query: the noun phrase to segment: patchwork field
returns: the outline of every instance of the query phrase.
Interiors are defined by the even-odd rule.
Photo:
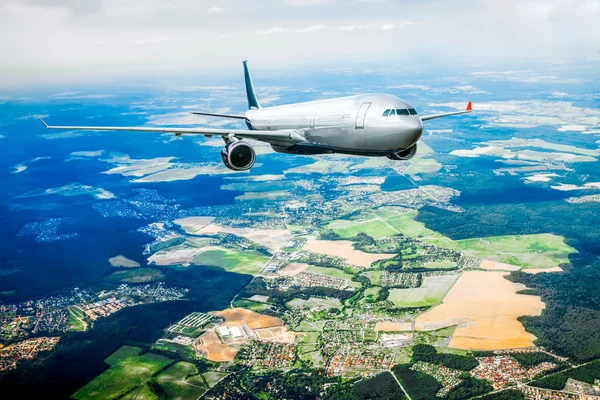
[[[442,304],[417,317],[416,322],[416,330],[429,331],[451,326],[458,325],[452,336],[449,347],[468,350],[496,350],[531,347],[535,339],[534,335],[527,333],[517,318],[526,315],[535,316],[540,315],[545,306],[538,296],[520,295],[516,293],[524,287],[511,282],[504,278],[505,273],[501,272],[473,271],[468,271],[461,276],[445,297]]]
[[[227,248],[211,248],[194,257],[191,261],[194,264],[220,267],[228,271],[243,274],[255,275],[261,272],[269,259],[267,256],[254,251],[242,252]]]
[[[172,360],[152,353],[148,353],[141,355],[134,355],[135,353],[139,354],[142,349],[130,347],[126,347],[119,350],[105,361],[111,365],[111,367],[76,392],[72,397],[76,399],[114,399],[124,395],[133,389],[144,384],[150,380],[153,375],[173,362]]]
[[[310,252],[329,255],[346,259],[349,264],[364,267],[370,267],[373,262],[382,259],[392,258],[395,255],[387,254],[375,254],[367,253],[354,249],[351,241],[341,241],[318,240],[314,238],[309,238],[302,249]]]
[[[432,306],[440,303],[448,291],[460,276],[457,274],[455,275],[448,275],[425,277],[421,287],[408,289],[391,289],[389,293],[389,300],[393,302],[396,306],[401,308],[422,307]]]
[[[566,244],[563,237],[551,234],[510,235],[459,240],[453,240],[439,233],[426,228],[424,224],[414,220],[417,215],[417,211],[401,214],[391,217],[389,210],[385,213],[385,221],[406,236],[416,237],[423,241],[440,247],[462,251],[465,255],[483,258],[502,263],[525,268],[551,268],[568,261],[568,255],[578,252],[574,248]]]
[[[199,374],[194,364],[186,362],[178,362],[158,375],[156,379],[158,383],[164,390],[167,394],[169,399],[186,400],[196,400],[206,392],[209,388],[207,384],[198,379],[195,380],[194,384],[190,384],[186,378],[189,376]]]
[[[344,220],[336,220],[329,224],[327,228],[332,230],[340,236],[344,238],[350,238],[355,236],[360,233],[364,233],[372,237],[377,238],[395,235],[397,232],[384,222],[378,219],[372,219],[368,220],[360,220],[356,221]]]

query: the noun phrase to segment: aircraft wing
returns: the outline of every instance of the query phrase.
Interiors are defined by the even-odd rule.
[[[185,134],[192,134],[203,135],[207,137],[217,136],[228,137],[233,137],[241,139],[247,138],[282,146],[289,146],[301,142],[305,142],[306,140],[300,131],[292,129],[268,131],[250,130],[223,129],[203,128],[188,128],[166,127],[118,127],[96,126],[50,126],[45,121],[38,117],[39,120],[49,129],[79,130],[100,131],[128,131],[149,132],[172,133],[178,136]]]
[[[462,114],[468,113],[472,112],[472,102],[469,102],[467,106],[466,110],[462,111],[446,113],[428,115],[424,116],[421,116],[421,120],[424,121],[437,118]]]
[[[245,115],[231,114],[216,113],[200,112],[190,112],[193,114],[198,115],[209,116],[225,118],[240,119],[245,119]]]

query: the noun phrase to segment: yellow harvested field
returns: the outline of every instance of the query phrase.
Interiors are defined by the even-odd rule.
[[[344,258],[350,264],[366,268],[371,266],[372,263],[378,260],[387,259],[394,257],[394,254],[375,254],[367,253],[354,249],[351,241],[339,240],[332,241],[328,240],[318,240],[314,238],[309,238],[302,249],[311,252]]]
[[[240,236],[264,246],[273,251],[277,251],[290,241],[291,235],[289,231],[281,229],[264,229],[242,228],[227,227],[211,223],[196,231],[195,234],[206,235],[214,235],[220,232],[225,232]]]
[[[215,218],[213,217],[202,216],[198,217],[191,217],[180,219],[172,221],[176,224],[181,226],[183,230],[189,233],[194,233],[203,228],[207,225],[211,223]]]
[[[233,309],[229,308],[222,311],[212,312],[212,314],[225,318],[225,322],[221,325],[226,327],[241,326],[245,325],[252,329],[271,328],[269,327],[283,326],[283,322],[281,319],[256,313],[252,311],[240,308]]]
[[[408,322],[377,322],[375,326],[374,331],[389,332],[408,331],[412,331],[413,327],[412,328],[412,323]]]
[[[458,325],[449,343],[449,347],[469,350],[501,350],[532,347],[535,336],[526,332],[517,318],[521,316],[539,316],[545,307],[539,296],[520,295],[515,292],[524,289],[523,285],[513,283],[504,278],[504,272],[486,271],[468,271],[461,276],[445,297],[442,304],[417,317],[416,322],[416,329],[420,331],[429,331],[451,326]]]
[[[220,341],[214,330],[210,330],[196,340],[193,346],[194,350],[198,352],[201,355],[212,361],[221,362],[233,361],[237,353],[237,350],[228,346]]]
[[[537,269],[524,269],[523,272],[530,274],[546,273],[557,272],[563,272],[563,270],[559,267],[551,267],[553,268]]]
[[[480,269],[481,268],[485,270],[491,270],[512,271],[516,271],[521,269],[521,267],[489,260],[483,260],[480,265]]]
[[[290,263],[285,267],[277,272],[279,275],[286,276],[294,276],[301,272],[305,271],[308,267],[308,264],[300,263]]]

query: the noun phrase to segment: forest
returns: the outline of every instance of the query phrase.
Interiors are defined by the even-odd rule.
[[[412,359],[413,363],[420,361],[427,362],[433,364],[437,364],[445,366],[449,368],[466,371],[469,371],[476,367],[479,363],[474,357],[443,353],[438,353],[435,347],[425,344],[418,344],[413,347],[413,352]]]

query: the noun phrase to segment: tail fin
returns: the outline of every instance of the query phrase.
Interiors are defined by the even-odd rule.
[[[249,109],[254,109],[252,108],[258,109],[262,108],[257,98],[253,83],[252,78],[248,69],[247,61],[243,61],[245,80],[246,89]]]

